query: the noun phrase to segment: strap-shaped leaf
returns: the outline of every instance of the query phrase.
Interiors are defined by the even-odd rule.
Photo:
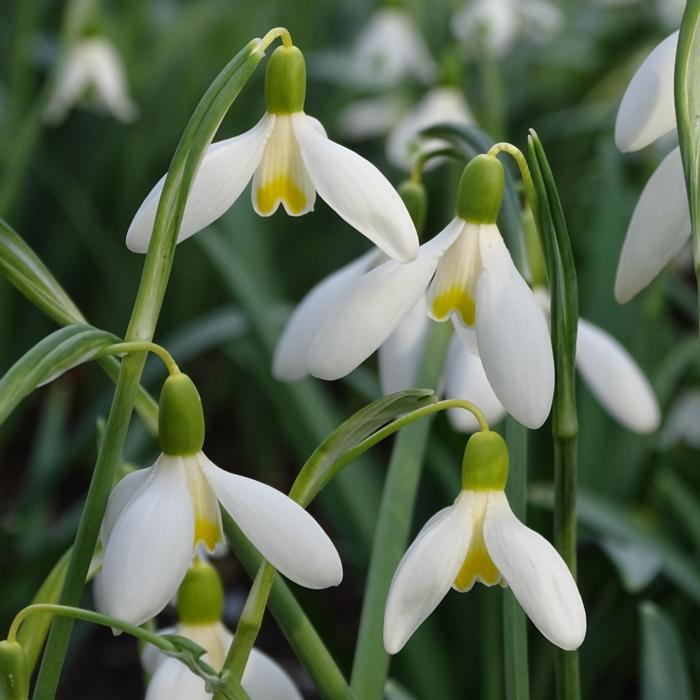
[[[395,393],[381,398],[367,405],[344,422],[335,430],[315,449],[302,468],[289,493],[290,497],[306,507],[324,487],[345,465],[341,458],[366,438],[386,424],[400,416],[436,402],[437,396],[433,391],[424,389],[414,389]]]
[[[74,324],[58,330],[43,339],[20,358],[7,372],[0,381],[0,422],[1,424],[20,402],[24,398],[36,388],[50,382],[68,370],[94,358],[108,345],[119,342],[119,338],[112,334],[84,324]]]
[[[0,270],[18,290],[47,315],[62,325],[84,323],[85,319],[79,310],[55,278],[37,255],[27,244],[5,221],[0,218]]]

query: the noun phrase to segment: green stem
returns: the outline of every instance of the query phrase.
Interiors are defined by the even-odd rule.
[[[383,631],[384,609],[392,577],[405,550],[410,530],[431,421],[422,421],[403,430],[395,442],[387,473],[371,555],[350,686],[355,696],[364,700],[377,700],[384,697],[384,689],[389,667],[389,657],[383,646]],[[437,386],[441,378],[451,329],[443,324],[434,324],[416,382],[418,386]],[[426,415],[434,413],[439,403],[411,413]],[[386,433],[386,428],[360,443],[375,442],[383,437],[373,440],[379,433]],[[400,419],[386,427],[394,426],[404,419]]]
[[[174,375],[180,372],[179,368],[171,354],[163,347],[153,342],[123,342],[111,345],[105,348],[100,352],[100,356],[104,356],[126,354],[140,352],[151,352],[160,358],[165,365],[170,375]]]
[[[504,656],[506,700],[529,700],[529,679],[527,629],[527,622],[524,612],[508,587],[503,593]],[[522,522],[526,522],[527,482],[527,430],[509,416],[506,420],[506,437],[510,458],[509,478],[506,491],[512,511]]]

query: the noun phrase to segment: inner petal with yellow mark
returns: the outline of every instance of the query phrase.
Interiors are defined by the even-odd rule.
[[[476,318],[476,292],[481,266],[479,247],[479,225],[466,223],[461,234],[440,259],[429,292],[429,300],[430,316],[437,321],[445,321],[453,314],[457,314],[464,326],[474,326]]]
[[[271,216],[282,203],[288,215],[299,216],[313,210],[316,196],[315,189],[304,166],[299,147],[294,133],[290,116],[286,115],[276,115],[273,130],[265,147],[262,159],[254,175],[253,181],[252,198],[255,211],[262,216]]]
[[[488,499],[488,492],[474,492],[472,504],[473,529],[470,545],[463,564],[454,582],[453,587],[460,592],[469,591],[478,580],[489,587],[502,582],[502,577],[489,555],[483,538],[483,527]]]
[[[195,456],[183,457],[184,462],[188,489],[192,504],[194,519],[194,546],[201,542],[209,552],[213,552],[217,544],[223,541],[223,533],[220,510],[218,501],[206,478]]]

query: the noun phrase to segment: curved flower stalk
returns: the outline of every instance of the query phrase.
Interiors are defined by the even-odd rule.
[[[548,416],[552,401],[554,381],[552,351],[546,322],[531,291],[517,271],[494,222],[498,211],[503,183],[502,167],[495,158],[480,155],[466,167],[460,186],[458,215],[439,235],[422,245],[416,261],[401,266],[389,261],[369,269],[376,260],[370,253],[316,286],[292,316],[279,343],[272,368],[277,378],[295,380],[308,372],[323,379],[338,379],[353,370],[387,341],[403,347],[406,354],[415,357],[420,351],[417,341],[411,344],[399,336],[389,340],[394,332],[420,338],[420,303],[427,304],[428,316],[436,321],[451,320],[463,345],[479,353],[490,384],[499,400],[516,419],[529,427],[539,427]],[[482,178],[495,177],[484,185]],[[407,327],[399,328],[405,318]]]
[[[111,494],[101,530],[101,538],[104,549],[103,565],[94,585],[97,607],[106,614],[137,624],[150,620],[165,607],[178,589],[200,544],[211,552],[223,538],[219,503],[228,512],[249,540],[277,570],[300,585],[315,589],[338,585],[342,579],[342,564],[333,544],[311,515],[283,493],[256,480],[226,472],[210,461],[202,451],[204,436],[204,421],[197,389],[185,374],[170,375],[163,388],[159,421],[163,453],[152,467],[131,473],[120,481]]]
[[[178,243],[201,230],[223,215],[234,203],[252,178],[252,201],[255,211],[262,216],[270,216],[282,205],[290,216],[300,216],[313,210],[317,194],[346,221],[391,257],[403,263],[415,259],[418,247],[418,238],[412,222],[398,194],[376,167],[352,151],[330,140],[319,122],[304,113],[306,74],[304,58],[298,48],[290,44],[276,48],[271,57],[266,70],[265,91],[267,111],[260,121],[250,130],[236,137],[211,144],[205,154],[191,188],[178,237]],[[140,206],[127,232],[126,245],[133,252],[147,252],[158,203],[164,182],[162,177]]]
[[[175,627],[162,629],[158,633],[163,635],[174,634],[188,638],[206,650],[203,660],[219,673],[222,669],[227,651],[234,637],[221,621],[224,604],[222,585],[217,573],[210,565],[196,559],[187,574],[178,593],[177,609],[179,621]],[[150,677],[145,700],[207,700],[213,696],[206,689],[204,680],[195,674],[179,660],[167,656],[151,645],[146,645],[141,652],[142,665]],[[254,647],[248,659],[240,684],[252,700],[302,700],[302,696],[287,673],[270,657]]]
[[[626,235],[619,262],[615,284],[615,295],[618,302],[625,303],[646,287],[679,252],[690,238],[691,225],[680,150],[677,146],[662,161],[646,185],[635,208]],[[647,146],[677,128],[674,98],[674,68],[678,39],[677,30],[659,44],[648,56],[634,75],[623,97],[618,113],[615,128],[615,138],[618,149],[624,152],[636,151]]]
[[[565,650],[574,650],[580,646],[586,634],[586,613],[573,576],[560,556],[550,543],[518,520],[511,510],[504,490],[508,473],[508,450],[501,436],[491,431],[475,433],[468,441],[462,467],[462,489],[452,506],[442,509],[427,522],[403,557],[394,575],[386,606],[384,624],[384,645],[388,653],[396,654],[452,588],[461,592],[469,591],[477,581],[489,586],[497,584],[509,587],[533,623],[550,642]]]
[[[48,123],[57,124],[64,121],[72,107],[81,101],[100,110],[108,112],[122,122],[132,122],[138,116],[138,108],[129,95],[125,68],[121,57],[116,47],[108,39],[98,36],[91,36],[79,40],[68,48],[66,55],[58,69],[55,82],[44,113],[44,118]]]

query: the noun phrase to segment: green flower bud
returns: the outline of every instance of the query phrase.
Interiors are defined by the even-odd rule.
[[[479,224],[491,224],[496,222],[504,192],[505,179],[503,167],[496,157],[482,154],[472,159],[464,169],[459,183],[458,192],[457,215],[468,222]]]
[[[28,660],[24,648],[18,643],[5,640],[0,643],[0,700],[28,700],[30,674]]]
[[[420,235],[424,228],[427,212],[427,193],[425,188],[422,183],[406,180],[399,185],[398,192],[407,209],[416,229],[417,233]]]
[[[265,94],[267,111],[274,114],[289,114],[303,111],[306,91],[306,69],[305,60],[301,51],[295,46],[280,46],[271,53],[266,69],[265,80]]]
[[[221,580],[215,568],[207,562],[196,559],[193,563],[185,577],[178,591],[176,610],[181,623],[187,625],[199,625],[215,623],[221,619],[224,607],[224,592]]]
[[[507,446],[501,435],[492,431],[481,431],[472,435],[468,441],[465,449],[462,466],[462,488],[466,490],[487,491],[500,491],[504,489],[508,478],[509,458]]]
[[[199,394],[193,382],[186,374],[178,373],[168,377],[164,384],[161,392],[159,410],[159,435],[162,449],[165,454],[172,455],[190,455],[201,451],[204,441],[205,430],[203,410]]]

